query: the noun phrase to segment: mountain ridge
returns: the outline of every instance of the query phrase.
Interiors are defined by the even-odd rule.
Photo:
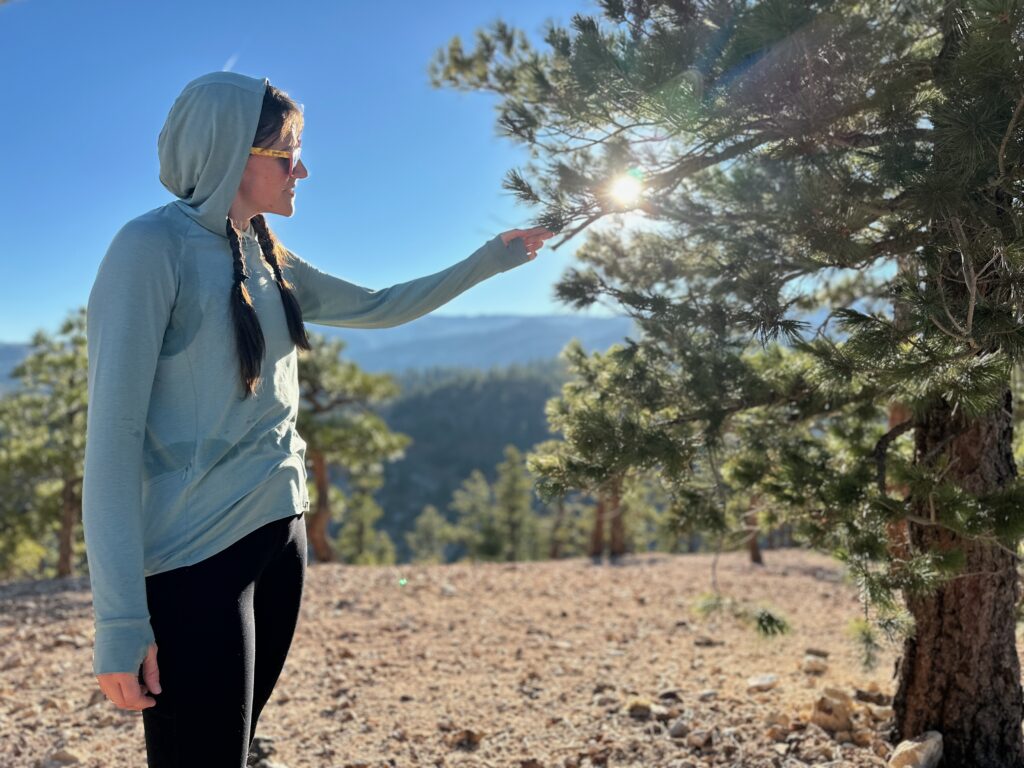
[[[339,338],[346,342],[343,356],[370,372],[400,373],[412,369],[443,368],[487,369],[554,359],[571,338],[577,338],[588,351],[603,350],[636,331],[632,319],[624,316],[595,317],[579,315],[473,315],[449,316],[427,315],[411,322],[390,328],[368,329],[339,328],[309,323],[310,329],[328,338]],[[0,342],[0,395],[15,388],[9,377],[11,371],[28,353],[30,343]]]

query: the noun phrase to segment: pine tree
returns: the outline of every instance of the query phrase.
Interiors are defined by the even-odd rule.
[[[87,413],[87,357],[85,308],[80,308],[69,313],[55,335],[38,330],[32,337],[28,354],[11,374],[18,382],[18,388],[0,401],[0,457],[3,468],[0,472],[0,525],[9,535],[4,535],[5,559],[10,567],[20,551],[23,555],[28,541],[41,542],[54,535],[58,546],[53,576],[65,577],[74,575],[77,565],[85,565],[84,540],[81,535],[81,493]],[[43,555],[48,548],[29,547]]]
[[[653,472],[633,476],[625,485],[621,502],[623,508],[629,550],[635,552],[658,551],[675,553],[681,551],[682,537],[677,528],[677,520],[669,513],[669,498],[658,474]]]
[[[473,470],[453,494],[450,507],[456,518],[453,528],[452,540],[461,546],[471,561],[500,559],[505,550],[505,532],[501,529],[497,517],[493,491],[484,474],[478,470]]]
[[[545,409],[550,430],[559,437],[536,445],[528,458],[528,468],[536,475],[538,490],[543,499],[557,498],[577,489],[595,497],[593,524],[588,554],[596,564],[603,560],[605,521],[611,526],[610,562],[619,562],[625,553],[626,529],[621,502],[624,487],[637,473],[659,468],[677,473],[683,468],[689,448],[676,440],[672,429],[663,429],[650,419],[650,414],[637,402],[624,394],[622,387],[626,382],[620,378],[619,359],[632,354],[636,347],[615,345],[606,353],[587,354],[577,340],[572,340],[561,353],[572,378],[564,384],[560,395],[548,401]]]
[[[537,521],[532,507],[533,483],[522,454],[515,446],[509,445],[504,449],[505,460],[496,467],[497,478],[493,486],[493,493],[497,525],[504,533],[503,559],[507,561],[518,561],[535,559],[538,555]]]
[[[315,486],[307,527],[310,544],[316,559],[322,562],[334,560],[335,554],[328,537],[328,525],[335,517],[330,505],[332,479],[329,470],[331,464],[339,468],[341,477],[355,494],[370,494],[382,485],[384,463],[400,458],[410,441],[407,436],[392,432],[373,407],[398,395],[397,385],[389,375],[366,373],[354,363],[341,358],[345,342],[309,332],[312,351],[304,352],[299,357],[300,411],[296,428],[307,444],[307,461]],[[365,511],[376,505],[370,499],[360,498],[349,508]],[[370,540],[359,539],[360,545],[341,548],[362,555]]]
[[[423,563],[441,563],[445,561],[444,554],[446,544],[450,541],[452,534],[451,527],[434,505],[426,505],[421,513],[415,520],[413,531],[405,534],[407,543],[412,555],[412,562]]]
[[[395,563],[395,549],[392,541],[387,532],[376,529],[376,524],[383,514],[381,507],[373,500],[372,495],[364,491],[360,491],[348,496],[342,525],[337,538],[337,548],[342,561],[354,565],[386,565]]]
[[[1024,9],[1012,0],[873,2],[602,0],[603,19],[576,15],[570,31],[549,23],[543,54],[504,22],[477,32],[478,48],[468,54],[455,39],[432,69],[435,84],[500,94],[500,128],[549,164],[510,172],[505,186],[525,201],[546,206],[538,222],[569,236],[586,231],[579,262],[559,283],[559,297],[574,307],[610,302],[637,319],[643,336],[613,358],[604,386],[610,397],[634,403],[633,423],[649,436],[669,436],[684,460],[681,472],[660,463],[683,522],[728,523],[724,467],[757,428],[785,427],[762,437],[774,460],[749,473],[749,490],[779,506],[805,539],[844,558],[882,626],[895,626],[899,599],[914,628],[903,637],[893,739],[939,730],[949,765],[1014,766],[1024,763],[1021,724],[1024,707],[1014,635],[1024,495],[1013,458],[1010,368],[1024,359],[1024,250],[1020,192],[1024,98]],[[645,463],[622,444],[617,424],[594,430],[585,470],[595,477]],[[629,229],[600,226],[608,216],[629,210],[640,223]],[[889,424],[895,405],[907,416]]]
[[[571,492],[564,495],[553,497],[547,500],[544,513],[540,517],[538,523],[538,537],[540,541],[547,542],[547,551],[542,553],[549,559],[556,559],[582,556],[587,554],[593,516],[593,506],[583,493]],[[528,453],[527,457],[528,467],[530,458]]]

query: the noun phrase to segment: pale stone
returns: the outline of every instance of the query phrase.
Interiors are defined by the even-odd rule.
[[[886,706],[868,705],[867,709],[873,719],[880,722],[892,719],[894,715],[892,707]]]
[[[763,692],[775,688],[778,682],[778,676],[771,674],[765,674],[752,677],[747,680],[747,689],[748,693],[757,692]]]
[[[888,762],[889,768],[935,768],[938,764],[942,757],[943,750],[941,733],[934,731],[928,731],[910,740],[906,740],[898,744]]]
[[[847,702],[842,698],[829,694],[836,689],[826,689],[816,702],[809,719],[812,723],[827,731],[832,732],[850,731],[852,727],[851,712]]]
[[[804,673],[818,675],[824,674],[828,670],[828,666],[824,659],[811,655],[806,655],[801,665],[801,669]]]
[[[853,742],[859,746],[864,747],[870,747],[874,740],[875,736],[872,731],[864,729],[855,730],[852,736]]]

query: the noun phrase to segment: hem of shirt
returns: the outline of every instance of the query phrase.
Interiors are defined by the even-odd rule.
[[[164,567],[159,570],[146,573],[146,577],[153,576],[182,568],[193,566],[220,553],[259,528],[282,519],[288,519],[304,515],[306,509],[293,509],[290,514],[273,516],[266,519],[258,518],[252,525],[241,528],[240,533],[215,551],[207,553],[197,559],[173,564],[169,567]]]

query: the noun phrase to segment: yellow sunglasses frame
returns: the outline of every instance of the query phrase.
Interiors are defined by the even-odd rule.
[[[295,168],[299,161],[299,157],[292,158],[297,154],[301,154],[301,145],[289,151],[280,150],[276,150],[258,147],[250,147],[250,154],[280,158],[286,158],[292,161],[292,167],[289,176],[294,176]]]

